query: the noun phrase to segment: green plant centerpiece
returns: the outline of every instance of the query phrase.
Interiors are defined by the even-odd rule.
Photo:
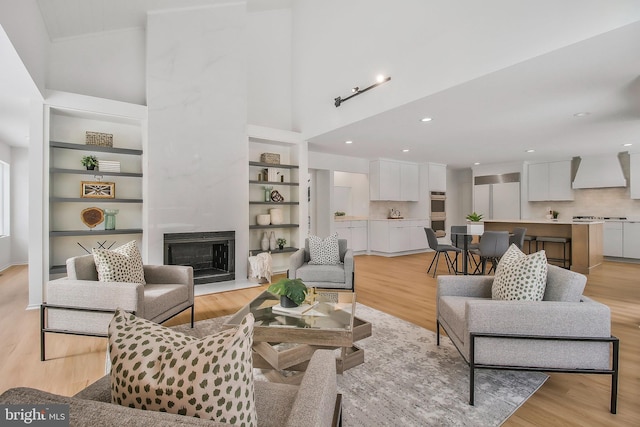
[[[278,238],[276,241],[277,244],[280,250],[282,250],[286,244],[287,243],[286,239],[282,238]]]
[[[474,211],[466,216],[466,219],[471,222],[478,222],[482,221],[483,217],[483,215],[481,214],[479,214]]]
[[[90,156],[83,156],[81,162],[82,165],[86,167],[87,170],[94,170],[95,166],[97,166],[98,162],[97,158],[93,155],[88,155]]]
[[[334,214],[334,216],[338,217],[341,216],[346,216],[346,213],[342,211],[336,211]]]
[[[281,297],[281,305],[287,308],[296,307],[303,303],[309,291],[306,285],[299,278],[295,279],[284,278],[269,286],[268,291]]]

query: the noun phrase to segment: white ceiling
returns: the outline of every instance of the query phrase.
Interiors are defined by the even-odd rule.
[[[474,162],[489,163],[529,160],[546,160],[612,152],[640,150],[640,23],[635,23],[465,83],[367,119],[310,139],[310,150],[367,158],[378,157],[447,163],[453,167],[470,167]],[[37,0],[51,40],[97,32],[145,26],[147,10],[228,2],[228,0]],[[261,10],[291,6],[291,0],[250,0],[248,10]],[[0,128],[0,138],[5,138],[6,114],[26,108],[24,102],[7,107],[5,102],[9,97],[3,95],[0,99],[0,114],[3,119]],[[367,102],[367,92],[346,102],[351,104]],[[585,111],[592,113],[585,117],[574,117],[575,113]],[[431,122],[423,123],[418,120],[425,116],[433,117]],[[333,97],[346,94],[328,94],[326,102],[332,102]],[[24,134],[20,140],[9,145],[24,145]],[[634,143],[633,147],[623,147],[622,143]],[[353,144],[345,145],[344,140],[353,140]],[[524,153],[528,149],[536,149],[535,153]],[[393,77],[387,85],[394,85]],[[11,123],[19,123],[17,116]]]

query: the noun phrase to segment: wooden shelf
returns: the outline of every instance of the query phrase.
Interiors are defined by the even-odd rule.
[[[135,177],[143,177],[142,173],[120,172],[111,172],[95,170],[87,170],[69,169],[55,168],[51,168],[50,171],[51,173],[72,174],[76,174],[96,176],[112,176]]]
[[[51,197],[50,202],[74,202],[94,203],[92,204],[101,203],[143,203],[143,199],[130,199],[108,198],[73,198],[55,197]]]
[[[143,229],[117,229],[115,230],[79,230],[57,231],[50,231],[49,235],[52,237],[73,236],[80,236],[103,235],[132,234],[139,234],[143,233]]]
[[[121,148],[108,147],[93,145],[79,144],[62,142],[54,141],[50,141],[50,148],[60,148],[77,150],[98,152],[102,152],[118,154],[137,155],[142,155],[143,151],[142,150]]]
[[[296,228],[300,226],[297,224],[279,224],[277,225],[250,225],[249,228],[252,229],[268,229],[287,228]]]
[[[263,167],[268,168],[272,168],[291,169],[298,169],[299,167],[298,165],[278,164],[267,163],[250,161],[249,164],[251,166]]]
[[[270,185],[291,186],[299,186],[299,183],[295,182],[277,182],[266,181],[250,180],[249,183],[252,184]]]
[[[254,201],[250,201],[249,204],[252,205],[291,205],[291,206],[295,205],[299,205],[299,202],[276,202],[272,201],[270,202]]]

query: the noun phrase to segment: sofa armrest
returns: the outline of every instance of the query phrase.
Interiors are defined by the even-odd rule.
[[[152,284],[178,284],[193,285],[193,267],[189,266],[169,265],[144,265],[144,270],[145,282]]]
[[[352,249],[348,249],[345,253],[344,260],[343,259],[345,274],[345,283],[348,288],[354,289],[353,277],[354,267],[354,257]]]
[[[440,275],[437,279],[437,297],[444,296],[459,296],[485,298],[491,298],[491,287],[493,283],[493,276],[478,276],[470,275],[466,276],[444,275]]]
[[[144,285],[137,283],[115,282],[104,282],[85,280],[73,280],[64,278],[47,282],[46,289],[46,302],[49,304],[76,307],[108,309],[115,309],[119,307],[128,311],[135,311],[138,315],[144,316],[139,310],[143,310],[144,292]]]
[[[334,411],[337,393],[336,368],[335,354],[330,350],[316,350],[311,359],[302,380],[286,425],[291,427],[306,426],[326,426],[331,425]]]
[[[298,268],[302,267],[304,263],[304,249],[299,249],[289,257],[289,264],[288,277],[292,279],[298,278],[297,277],[296,273]]]
[[[578,337],[609,337],[611,333],[611,320],[609,306],[596,302],[560,302],[550,301],[544,302],[524,301],[468,300],[466,304],[466,322],[469,332],[484,333]]]

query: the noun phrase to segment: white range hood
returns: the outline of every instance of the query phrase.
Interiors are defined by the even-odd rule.
[[[626,187],[627,184],[617,154],[588,157],[581,157],[577,172],[574,180],[572,184],[573,189],[603,188],[610,187]]]

